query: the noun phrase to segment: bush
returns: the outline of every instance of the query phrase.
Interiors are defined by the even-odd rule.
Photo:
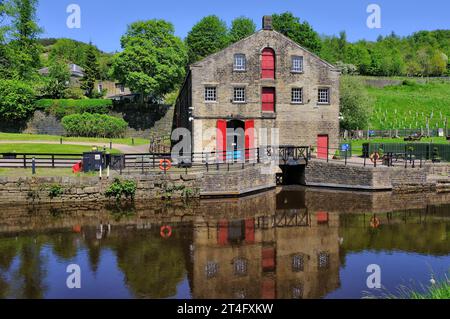
[[[107,114],[112,107],[112,101],[108,99],[43,99],[36,102],[36,107],[45,111],[59,118],[63,118],[65,116],[73,114],[93,113],[100,114]]]
[[[127,199],[135,200],[134,199],[137,187],[137,185],[135,181],[126,180],[124,181],[119,180],[121,179],[115,178],[114,182],[109,186],[105,193],[106,197],[110,198],[115,197],[116,201],[120,201],[123,195]]]
[[[117,137],[123,137],[128,125],[123,119],[110,116],[103,114],[96,114],[84,113],[82,114],[74,114],[66,116],[62,119],[62,124],[64,128],[69,136],[96,137],[106,137],[110,138]]]
[[[0,119],[11,121],[24,119],[35,110],[35,106],[34,105],[35,93],[31,85],[21,81],[15,80],[4,80],[0,79]]]

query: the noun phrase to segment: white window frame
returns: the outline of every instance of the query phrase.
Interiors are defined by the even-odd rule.
[[[303,104],[303,88],[295,87],[296,88],[292,88],[291,93],[291,103],[294,104]],[[300,91],[300,96],[297,95],[296,91]],[[297,97],[297,101],[296,99]]]
[[[205,86],[204,97],[206,103],[213,103],[217,102],[217,87],[215,86]]]
[[[247,61],[246,63],[246,58],[245,54],[236,54],[234,55],[233,70],[236,71],[246,71],[246,67]]]
[[[234,87],[233,90],[233,103],[246,103],[246,88],[244,87]]]
[[[303,56],[292,56],[292,59],[291,72],[296,73],[303,73],[304,71],[304,60]]]
[[[318,88],[318,104],[326,105],[330,104],[331,94],[331,89],[328,87],[322,87]]]

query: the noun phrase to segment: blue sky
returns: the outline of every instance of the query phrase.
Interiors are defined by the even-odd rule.
[[[347,31],[349,41],[355,41],[361,39],[374,40],[381,34],[385,35],[393,31],[400,35],[408,35],[419,30],[450,29],[450,0],[430,0],[426,1],[408,0],[248,0],[95,0],[40,0],[38,11],[39,24],[45,29],[43,36],[48,37],[67,37],[86,42],[91,41],[104,51],[112,52],[120,49],[120,38],[126,30],[127,25],[135,21],[157,18],[165,19],[172,22],[175,26],[177,35],[184,38],[193,25],[204,16],[215,13],[229,24],[233,18],[243,15],[252,18],[260,29],[261,17],[266,14],[277,13],[288,11],[292,12],[303,20],[307,20],[320,34],[337,34],[342,30]],[[381,8],[382,29],[369,29],[365,23],[369,15],[366,11],[368,4],[378,4]],[[69,29],[66,25],[68,14],[65,9],[71,4],[78,4],[81,9],[81,29]]]

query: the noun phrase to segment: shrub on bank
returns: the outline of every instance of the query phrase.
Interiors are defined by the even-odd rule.
[[[34,107],[35,92],[30,84],[16,80],[8,80],[0,79],[0,118],[9,121],[21,120],[25,118],[34,111],[35,105]]]
[[[112,107],[112,100],[106,99],[41,99],[36,102],[36,108],[41,109],[48,113],[54,115],[59,118],[63,118],[65,116],[73,114],[93,113],[100,114],[107,114]]]
[[[110,116],[103,114],[96,114],[85,113],[81,114],[74,114],[63,117],[62,124],[68,136],[95,137],[105,137],[110,138],[123,137],[128,125],[123,119]]]

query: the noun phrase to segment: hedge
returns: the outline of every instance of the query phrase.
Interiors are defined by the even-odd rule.
[[[107,114],[113,106],[112,100],[106,99],[78,99],[80,100],[72,99],[41,99],[36,102],[36,108],[46,111],[46,112],[54,115],[59,118],[63,118],[65,116],[73,114],[93,113],[98,114]]]
[[[81,114],[74,114],[66,116],[62,119],[62,124],[66,132],[70,136],[93,137],[109,137],[107,138],[123,137],[128,125],[123,119],[110,116],[103,114],[96,114],[85,113]]]

